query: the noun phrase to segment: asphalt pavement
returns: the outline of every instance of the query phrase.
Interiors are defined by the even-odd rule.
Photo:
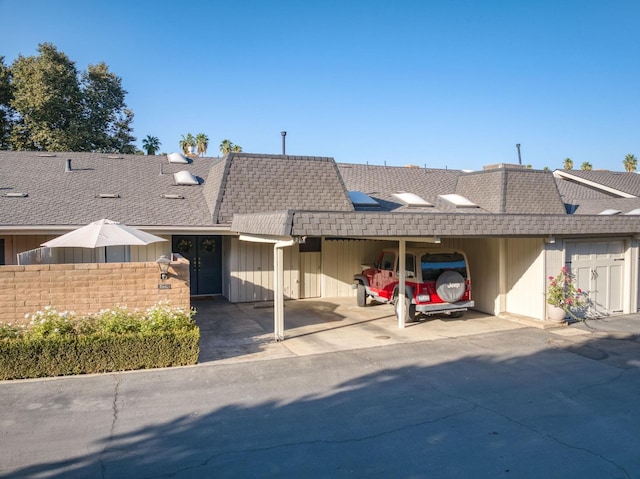
[[[268,335],[269,308],[239,311],[233,329],[225,332],[231,351],[217,360],[212,353],[196,366],[50,379],[0,382],[0,478],[245,478],[256,477],[531,478],[640,478],[640,449],[637,442],[640,429],[640,343],[637,331],[596,331],[583,324],[564,328],[542,329],[496,318],[472,316],[454,325],[446,318],[433,318],[401,331],[382,309],[365,311],[381,317],[367,322],[361,318],[340,320],[340,307],[328,307],[323,331],[312,315],[289,323],[288,339],[281,344],[264,338],[241,345],[242,329],[247,339],[251,332]],[[329,341],[354,326],[362,328],[363,340],[347,348]],[[283,349],[289,340],[306,338],[310,344]],[[401,340],[412,333],[424,338]],[[328,350],[316,354],[323,342]]]

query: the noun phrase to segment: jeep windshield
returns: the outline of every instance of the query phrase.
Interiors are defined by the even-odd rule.
[[[431,254],[427,253],[422,256],[421,261],[422,277],[423,281],[435,281],[443,272],[451,270],[458,272],[465,279],[467,279],[467,270],[464,258],[460,253],[441,253]]]

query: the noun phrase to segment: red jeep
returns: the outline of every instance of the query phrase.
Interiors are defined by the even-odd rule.
[[[474,301],[471,300],[471,284],[466,255],[461,251],[419,248],[406,248],[406,269],[405,322],[415,321],[417,313],[427,314],[444,313],[460,318],[466,310],[474,306]],[[364,269],[361,274],[354,275],[354,287],[357,291],[357,304],[361,307],[366,306],[367,296],[378,302],[398,304],[398,286],[399,282],[398,249],[386,249],[381,252],[373,267]],[[397,316],[399,308],[395,307]]]

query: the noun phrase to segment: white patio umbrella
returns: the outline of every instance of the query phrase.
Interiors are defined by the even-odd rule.
[[[108,219],[103,219],[89,224],[46,242],[41,245],[52,248],[59,247],[75,247],[90,248],[105,247],[105,261],[106,259],[106,247],[111,246],[144,245],[167,240],[165,239]]]

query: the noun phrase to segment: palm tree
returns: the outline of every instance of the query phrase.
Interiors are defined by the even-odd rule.
[[[223,155],[229,153],[233,147],[233,143],[229,140],[228,139],[224,139],[220,144],[219,146],[220,150]]]
[[[206,153],[208,146],[209,139],[208,136],[203,133],[198,133],[195,137],[197,153],[202,156],[206,155]]]
[[[196,141],[192,134],[188,133],[186,136],[182,134],[182,138],[179,143],[179,144],[182,149],[184,154],[186,155],[190,153],[190,149],[194,148],[196,145]]]
[[[231,151],[234,152],[241,152],[243,151],[241,146],[236,144],[233,144],[231,148]]]
[[[586,161],[584,162],[583,162],[581,166],[581,170],[588,171],[592,170],[592,164]]]
[[[142,144],[144,149],[148,155],[155,155],[158,150],[159,150],[161,143],[157,137],[153,136],[147,135],[147,137],[143,139]]]
[[[632,154],[627,154],[624,159],[623,164],[624,167],[627,172],[635,172],[637,167],[637,158]]]
[[[564,169],[567,170],[571,170],[573,167],[573,160],[569,159],[571,158],[566,158],[564,161]]]

